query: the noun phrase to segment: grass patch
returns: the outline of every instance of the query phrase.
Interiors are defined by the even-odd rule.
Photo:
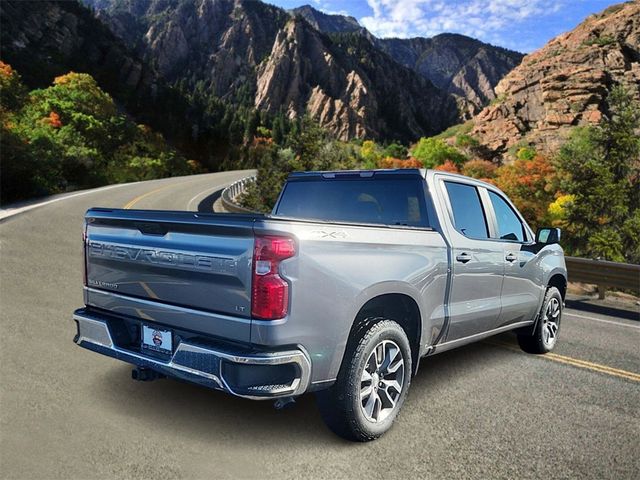
[[[597,45],[600,46],[606,46],[611,44],[616,43],[616,39],[610,36],[602,36],[604,37],[599,37],[587,40],[583,42],[584,45],[589,46]]]
[[[508,97],[507,94],[500,94],[489,102],[489,106],[493,106],[504,102],[507,98]]]
[[[522,159],[529,160],[535,157],[536,153],[535,149],[532,147],[528,141],[523,139],[509,148],[507,152],[510,157],[514,159]]]
[[[450,138],[468,134],[472,130],[474,126],[474,121],[470,120],[464,123],[455,125],[448,128],[444,131],[434,137],[438,139],[445,140]]]
[[[576,113],[578,113],[582,111],[584,106],[582,103],[578,102],[572,102],[569,107],[571,112]]]
[[[614,5],[607,8],[602,12],[602,16],[606,16],[611,15],[618,12],[624,8],[625,4],[624,3],[622,4]]]

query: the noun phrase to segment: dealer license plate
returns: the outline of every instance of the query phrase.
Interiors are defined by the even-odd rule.
[[[148,326],[143,324],[142,327],[142,349],[158,353],[170,355],[172,352],[172,332],[169,330],[164,330]]]

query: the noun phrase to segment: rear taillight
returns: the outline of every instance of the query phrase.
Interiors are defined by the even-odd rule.
[[[87,222],[85,221],[83,229],[82,237],[83,245],[83,283],[85,287],[88,285],[87,272],[87,253],[88,255],[87,248]]]
[[[255,239],[253,261],[252,294],[252,317],[268,320],[280,319],[287,316],[289,296],[289,284],[279,276],[279,265],[281,261],[295,255],[295,244],[292,238],[275,236],[257,236]]]

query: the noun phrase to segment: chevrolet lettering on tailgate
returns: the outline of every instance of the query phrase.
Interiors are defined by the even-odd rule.
[[[198,254],[186,253],[185,252],[160,250],[143,248],[138,248],[110,243],[90,241],[88,251],[90,257],[100,257],[131,262],[156,264],[190,270],[202,271],[223,274],[233,274],[237,265],[235,260]]]

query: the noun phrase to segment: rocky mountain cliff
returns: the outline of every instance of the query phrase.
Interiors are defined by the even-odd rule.
[[[483,109],[474,119],[474,126],[471,132],[494,158],[501,158],[510,147],[527,144],[534,145],[539,151],[552,152],[558,148],[574,126],[596,124],[607,111],[607,94],[616,83],[624,86],[640,102],[640,2],[634,1],[609,7],[601,13],[589,17],[574,30],[556,37],[541,49],[525,57],[520,65],[499,82],[496,88],[497,101]]]
[[[176,3],[159,0],[84,0],[95,9],[98,17],[165,78],[187,91],[198,88],[223,99],[273,113],[284,111],[291,119],[308,113],[340,138],[366,137],[412,141],[420,136],[437,133],[459,119],[455,98],[412,70],[399,65],[365,38],[333,38],[313,27],[330,28],[320,14],[310,22],[271,5],[251,0],[188,0]],[[341,23],[356,26],[355,20],[341,17]]]
[[[292,13],[303,17],[317,29],[327,33],[359,33],[371,41],[374,46],[388,54],[397,62],[415,71],[444,91],[457,97],[462,115],[468,117],[480,111],[481,108],[495,98],[494,88],[505,75],[521,62],[523,54],[503,48],[494,46],[466,36],[457,34],[443,34],[430,38],[417,37],[408,39],[392,38],[376,38],[352,17],[326,14],[308,5],[291,10]]]
[[[290,117],[301,115],[305,110],[344,140],[356,137],[391,138],[406,141],[441,131],[458,118],[454,99],[411,70],[396,63],[388,56],[374,47],[368,40],[361,36],[329,38],[314,29],[306,21],[293,17],[277,35],[270,53],[257,69],[257,89],[255,104],[257,108],[273,112],[283,108]]]
[[[354,17],[350,16],[335,14],[328,14],[320,11],[309,5],[305,5],[291,10],[292,14],[304,17],[316,30],[327,33],[337,33],[360,32],[365,30]]]
[[[238,111],[244,119],[251,108],[296,118],[308,113],[340,138],[366,137],[407,142],[437,133],[463,118],[491,98],[493,85],[518,56],[464,37],[449,34],[430,39],[379,40],[350,17],[327,15],[307,6],[292,12],[255,0],[83,0],[91,12],[75,1],[57,2],[2,1],[2,58],[19,71],[30,86],[46,86],[54,76],[74,70],[92,74],[102,86],[140,120],[148,122],[185,146],[201,140],[204,129],[223,136],[231,129],[236,140],[241,134],[241,120],[232,125]],[[205,142],[197,148],[204,154],[210,148]],[[170,127],[177,122],[182,128]]]
[[[378,43],[379,47],[400,63],[414,70],[443,90],[460,98],[463,113],[469,116],[479,112],[481,108],[495,98],[494,88],[505,75],[520,63],[523,57],[521,53],[490,45],[462,35],[454,34],[443,34],[430,38],[392,39],[381,39]]]
[[[182,81],[192,90],[197,82],[203,81],[207,90],[212,94],[223,98],[232,96],[252,81],[255,67],[268,55],[276,35],[285,25],[290,16],[281,9],[261,2],[246,0],[187,0],[179,2],[168,2],[161,0],[84,0],[95,9],[98,18],[156,69],[163,77],[172,82]]]

